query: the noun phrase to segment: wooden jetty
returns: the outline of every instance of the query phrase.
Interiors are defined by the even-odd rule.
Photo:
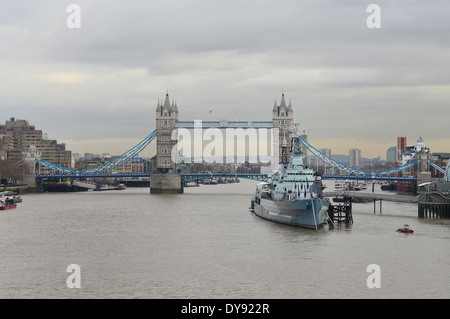
[[[326,197],[351,198],[354,202],[354,199],[364,200],[368,202],[373,201],[374,205],[374,215],[376,212],[376,202],[379,201],[379,211],[382,215],[382,202],[385,201],[399,202],[408,203],[418,203],[418,196],[400,195],[384,194],[368,192],[352,191],[334,191],[332,192],[325,192],[322,194]]]
[[[383,194],[377,193],[366,192],[354,191],[335,191],[331,192],[324,192],[322,196],[329,197],[343,197],[356,198],[367,199],[371,201],[374,200],[378,200],[408,203],[418,203],[418,196],[402,195]]]
[[[330,204],[328,211],[328,216],[330,220],[334,223],[342,223],[351,224],[353,223],[352,210],[352,199],[348,197],[344,197],[342,202],[340,202],[336,205]]]
[[[423,218],[450,218],[450,204],[442,203],[428,203],[424,202],[426,203],[419,203],[418,206],[418,217]]]
[[[380,201],[380,215],[382,212],[382,201],[387,201],[407,203],[414,203],[418,204],[418,218],[450,218],[450,197],[448,194],[438,190],[430,190],[421,192],[418,196],[385,194],[354,191],[344,191],[324,192],[322,196],[329,197],[337,197],[354,199],[355,198],[366,199],[374,202],[374,215],[376,211],[376,201]],[[340,210],[344,211],[344,208],[337,208],[339,207],[334,205],[333,210],[339,211]],[[329,212],[330,217],[334,212]],[[351,205],[347,209],[351,210]]]
[[[450,218],[450,196],[448,190],[444,192],[438,188],[437,189],[433,184],[433,188],[429,188],[421,192],[419,196],[418,207],[418,218]],[[450,185],[450,182],[449,185],[446,185],[447,189]],[[447,183],[441,183],[442,186]]]

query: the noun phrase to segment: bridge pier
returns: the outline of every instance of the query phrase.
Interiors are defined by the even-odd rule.
[[[419,203],[418,206],[418,217],[421,218],[450,218],[450,204],[446,203]]]
[[[382,213],[382,200],[379,200],[380,204],[380,216]],[[376,199],[374,199],[374,214],[376,214]]]
[[[151,174],[150,179],[150,194],[181,194],[185,191],[182,183],[181,174]]]

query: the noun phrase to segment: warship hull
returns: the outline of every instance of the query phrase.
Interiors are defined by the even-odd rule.
[[[317,229],[323,225],[325,213],[328,210],[329,204],[328,200],[319,198],[305,199],[275,201],[261,198],[261,199],[253,204],[254,212],[259,217],[272,221],[284,224],[308,228]]]

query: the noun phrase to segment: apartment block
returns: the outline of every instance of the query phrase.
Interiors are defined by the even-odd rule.
[[[349,166],[352,167],[360,167],[361,165],[361,150],[356,148],[349,150]]]
[[[74,165],[71,151],[67,150],[65,144],[59,143],[55,140],[50,140],[43,138],[42,130],[36,130],[34,125],[30,125],[28,121],[24,120],[16,120],[15,118],[11,118],[7,120],[4,125],[0,125],[0,157],[7,158],[18,161],[22,160],[23,153],[34,147],[41,155],[42,159],[43,159],[61,166],[72,168]],[[40,167],[40,173],[46,173],[50,172],[46,167]]]

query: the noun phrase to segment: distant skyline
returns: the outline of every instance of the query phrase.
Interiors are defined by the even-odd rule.
[[[309,129],[309,142],[317,148],[330,148],[333,154],[348,155],[349,149],[359,148],[363,157],[379,156],[385,160],[387,148],[396,145],[397,136],[407,136],[408,145],[414,145],[421,135],[432,152],[450,152],[450,78],[447,73],[450,62],[450,2],[446,0],[424,1],[415,0],[363,2],[359,0],[338,1],[256,0],[207,1],[203,0],[139,1],[74,0],[80,9],[81,29],[67,27],[68,3],[54,0],[29,1],[0,1],[0,109],[5,121],[11,117],[27,120],[75,153],[100,153],[120,154],[132,147],[155,129],[155,110],[159,99],[163,99],[168,87],[170,98],[177,101],[181,120],[216,120],[224,118],[232,120],[271,120],[274,101],[279,103],[283,90],[287,101],[291,100],[297,120],[303,129]],[[381,9],[381,29],[367,28],[367,5],[375,2]]]

